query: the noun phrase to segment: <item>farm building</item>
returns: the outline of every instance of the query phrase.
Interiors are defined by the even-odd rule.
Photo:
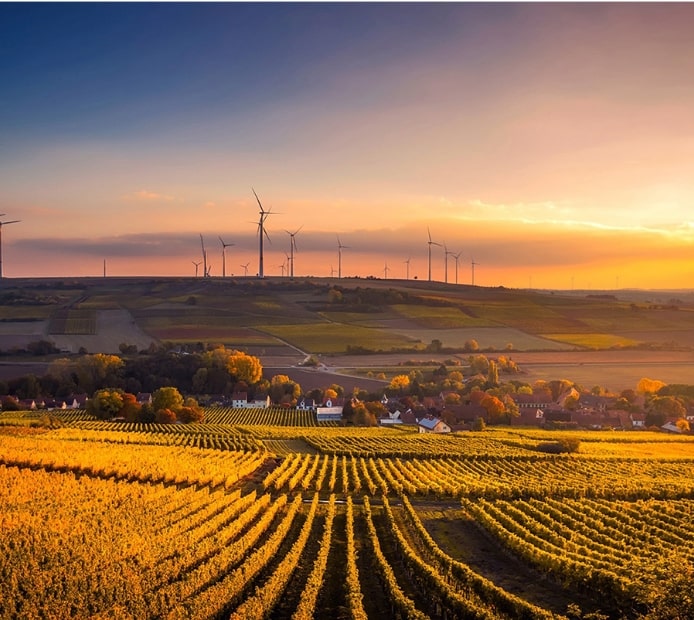
[[[451,428],[447,424],[438,418],[432,417],[425,417],[418,421],[419,433],[432,433],[436,434],[445,433],[451,433]]]

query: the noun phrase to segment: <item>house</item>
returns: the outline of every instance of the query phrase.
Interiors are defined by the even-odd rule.
[[[328,398],[324,403],[316,408],[317,421],[341,420],[344,406],[344,399],[341,398],[333,399]]]
[[[306,397],[301,397],[297,402],[296,407],[298,410],[305,411],[315,411],[316,407],[316,403],[314,399]]]
[[[637,429],[644,429],[646,426],[646,413],[631,413],[630,416],[632,428]]]
[[[432,434],[451,433],[451,428],[447,424],[438,418],[432,417],[425,417],[418,421],[418,428],[420,433],[434,433]]]
[[[65,401],[61,399],[48,398],[44,400],[42,404],[44,409],[50,410],[62,409],[61,410],[67,409],[67,405]]]
[[[268,395],[264,398],[256,398],[251,401],[248,401],[245,407],[252,408],[266,408],[270,407],[271,403],[270,396]]]
[[[394,411],[388,411],[384,416],[379,419],[379,423],[386,426],[388,425],[403,424],[403,421],[401,417],[401,412],[397,409]]]
[[[139,392],[136,396],[136,401],[142,405],[147,404],[152,404],[152,394],[148,392]]]
[[[86,408],[89,398],[86,393],[82,393],[78,394],[73,394],[69,396],[66,400],[67,407],[71,409],[82,409]]]
[[[683,433],[683,430],[677,426],[674,422],[670,421],[669,421],[660,427],[665,432],[681,434]]]
[[[231,407],[236,408],[244,408],[248,406],[248,398],[246,392],[234,392],[231,396]]]
[[[525,407],[526,408],[519,408],[519,416],[511,419],[511,424],[519,426],[543,426],[545,421],[545,414],[544,410],[537,408],[534,409]]]

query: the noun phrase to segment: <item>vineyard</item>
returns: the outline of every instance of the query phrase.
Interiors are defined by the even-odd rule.
[[[0,419],[0,486],[0,619],[27,617],[66,618],[388,618],[495,619],[692,617],[687,614],[654,616],[668,609],[678,577],[690,575],[694,561],[694,441],[652,433],[577,433],[582,448],[571,454],[551,454],[538,449],[543,442],[556,441],[562,433],[511,429],[439,436],[422,435],[409,429],[325,428],[291,410],[269,411],[211,410],[204,424],[148,424],[101,422],[80,411],[58,412],[61,428],[30,427],[40,413],[4,412]],[[671,577],[655,587],[653,577],[665,570]]]

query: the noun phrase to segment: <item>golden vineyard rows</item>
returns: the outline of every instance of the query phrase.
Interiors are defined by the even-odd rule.
[[[153,427],[118,430],[102,425],[0,437],[0,619],[27,617],[178,618],[522,618],[576,617],[576,606],[615,618],[640,618],[649,611],[639,592],[640,577],[665,556],[672,562],[694,563],[694,453],[694,444],[635,435],[627,458],[618,458],[615,447],[564,456],[544,454],[533,449],[545,438],[531,433],[485,433],[441,438],[393,430],[291,429],[267,426],[197,429],[168,433]],[[509,580],[485,573],[472,552],[451,544],[442,524],[470,540],[480,540],[507,562],[510,556],[533,578],[561,585],[562,599],[500,584]],[[285,447],[284,456],[271,451],[273,444]],[[636,444],[642,445],[646,455],[639,459]]]

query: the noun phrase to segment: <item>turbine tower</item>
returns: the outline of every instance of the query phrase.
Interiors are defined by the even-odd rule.
[[[455,283],[458,284],[458,268],[459,260],[461,253],[461,252],[456,253],[458,254],[453,254],[453,256],[455,260],[455,266],[456,264],[455,271]]]
[[[247,277],[248,269],[250,262],[245,263],[247,264],[242,264],[239,266],[243,267],[244,271],[244,276]]]
[[[200,234],[201,245],[202,251],[203,273],[203,277],[209,277],[209,269],[207,263],[207,253],[204,244],[203,234]]]
[[[408,257],[408,259],[404,261],[403,261],[406,265],[406,279],[409,280],[409,273],[410,263],[411,257]]]
[[[388,279],[388,276],[389,268],[387,264],[387,262],[385,262],[384,269],[384,279]]]
[[[259,214],[258,226],[259,244],[259,264],[258,277],[263,279],[264,275],[263,260],[264,262],[264,240],[265,236],[270,241],[269,235],[265,229],[265,223],[268,217],[272,214],[271,209],[265,211],[255,190],[252,188],[260,209]]]
[[[444,242],[443,246],[444,248],[445,267],[444,274],[444,279],[445,283],[448,283],[448,259],[449,255],[454,256],[453,252],[448,250],[446,243]]]
[[[288,256],[290,273],[289,274],[291,278],[294,278],[294,254],[296,250],[297,252],[297,247],[295,237],[299,233],[303,226],[301,226],[293,233],[287,230],[285,230],[290,237],[290,256]]]
[[[427,229],[429,238],[428,243],[428,281],[432,281],[431,262],[431,249],[432,245],[435,245],[441,247],[441,244],[432,241],[430,231],[428,226]]]
[[[471,279],[472,286],[474,286],[475,280],[475,266],[480,264],[474,261],[474,259],[473,257],[471,261],[472,281]]]
[[[198,269],[201,263],[200,261],[196,262],[197,261],[191,261],[195,266],[195,276],[197,279],[198,275]]]
[[[226,277],[226,272],[225,263],[226,255],[225,253],[226,247],[230,247],[234,245],[233,243],[225,243],[223,239],[219,235],[219,239],[222,245],[222,257],[223,261],[222,263],[223,267],[222,274],[223,277]]]
[[[9,224],[16,223],[20,222],[20,220],[2,221],[0,219],[0,280],[3,276],[2,267],[2,227]],[[4,217],[6,214],[2,213],[4,214],[0,214],[0,218]]]
[[[338,243],[338,279],[341,279],[341,268],[342,250],[345,249],[349,249],[349,246],[343,246],[340,239],[338,235],[337,237]]]

